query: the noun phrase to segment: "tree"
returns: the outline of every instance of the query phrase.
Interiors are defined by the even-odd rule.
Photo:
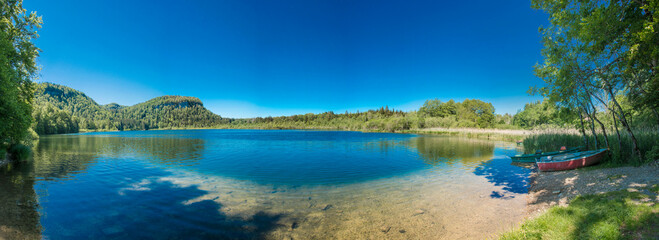
[[[32,82],[36,77],[38,70],[36,62],[40,50],[31,42],[38,37],[36,30],[41,27],[42,19],[34,12],[28,13],[23,9],[21,0],[2,0],[0,4],[0,144],[11,144],[19,142],[25,137],[32,122],[32,103],[34,87]]]
[[[659,43],[659,19],[658,15],[659,2],[642,0],[603,1],[587,0],[580,1],[574,0],[561,1],[539,0],[532,0],[532,7],[543,10],[549,14],[550,26],[541,29],[544,48],[542,52],[545,59],[544,63],[536,66],[536,75],[542,78],[547,84],[540,91],[544,96],[566,108],[578,109],[580,116],[586,115],[590,121],[591,132],[595,133],[595,121],[599,124],[601,130],[606,136],[606,129],[597,116],[598,109],[608,110],[630,135],[635,154],[642,160],[641,153],[630,122],[627,118],[628,114],[616,99],[620,93],[634,101],[635,106],[653,111],[659,125],[658,103],[657,91],[659,91]]]

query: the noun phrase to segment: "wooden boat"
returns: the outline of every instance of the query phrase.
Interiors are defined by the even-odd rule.
[[[579,152],[583,147],[579,146],[581,147],[576,147],[561,151],[550,152],[544,153],[541,152],[533,154],[522,154],[524,155],[519,154],[514,156],[511,156],[512,161],[515,162],[521,162],[534,163],[539,158],[547,156],[551,156],[560,154],[569,153]]]
[[[598,150],[586,151],[574,153],[567,153],[558,155],[542,157],[536,161],[539,171],[552,171],[569,170],[592,165],[598,163],[605,154],[608,149],[600,149]]]

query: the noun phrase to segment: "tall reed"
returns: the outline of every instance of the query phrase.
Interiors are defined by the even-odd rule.
[[[620,145],[617,135],[609,132],[608,137],[610,156],[604,161],[616,164],[639,164],[650,161],[657,160],[655,152],[659,151],[659,130],[655,129],[635,129],[634,134],[638,142],[638,146],[644,158],[640,160],[637,155],[633,153],[633,147],[630,135],[626,132],[620,132],[621,138]],[[540,150],[545,152],[559,150],[561,146],[571,147],[584,146],[591,150],[598,148],[607,148],[603,133],[591,134],[586,134],[588,145],[586,145],[583,136],[574,130],[565,130],[555,129],[550,131],[537,132],[526,137],[523,141],[525,152],[530,153]],[[596,136],[600,146],[596,146],[595,136]]]

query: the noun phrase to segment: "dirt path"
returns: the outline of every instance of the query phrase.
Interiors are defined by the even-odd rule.
[[[659,164],[657,162],[639,167],[625,167],[601,169],[589,170],[576,170],[553,172],[537,172],[533,174],[533,179],[529,193],[527,211],[528,216],[535,216],[552,206],[557,205],[563,206],[568,204],[570,200],[579,195],[604,193],[606,192],[622,190],[637,191],[637,188],[651,186],[655,184],[659,184]]]

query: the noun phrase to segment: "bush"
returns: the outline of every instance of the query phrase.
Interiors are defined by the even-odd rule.
[[[6,153],[6,149],[2,148],[0,148],[0,160],[1,160],[5,159],[6,155],[7,151]]]
[[[30,147],[20,144],[13,144],[9,149],[9,153],[12,158],[16,160],[23,161],[27,160],[29,157],[31,153],[31,151]]]
[[[653,146],[652,149],[647,152],[646,151],[646,156],[645,156],[647,161],[650,161],[659,160],[659,146]]]

